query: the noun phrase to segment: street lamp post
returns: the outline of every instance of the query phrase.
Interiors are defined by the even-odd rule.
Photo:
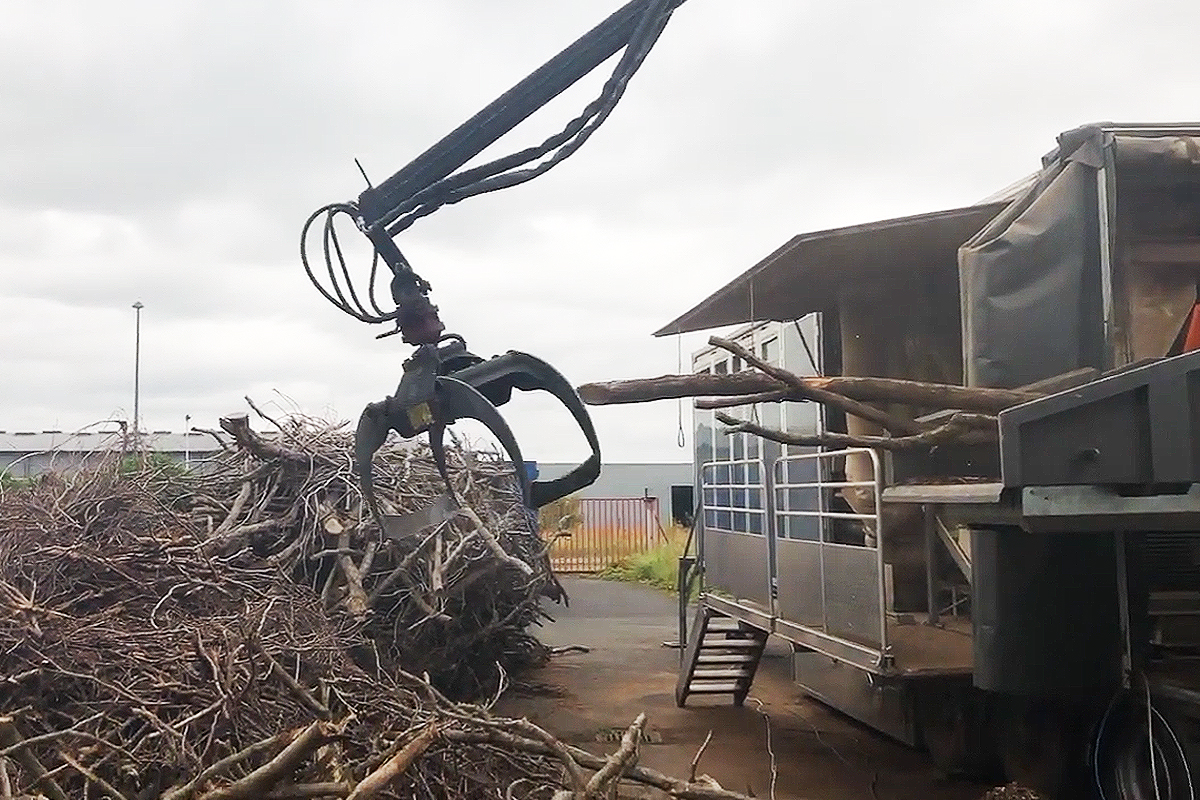
[[[190,468],[190,415],[185,415],[184,445],[185,453],[185,466]]]
[[[140,301],[136,301],[132,306],[135,310],[135,364],[134,387],[134,403],[133,426],[135,443],[140,442],[140,411],[139,407],[140,401],[140,316],[143,305]]]

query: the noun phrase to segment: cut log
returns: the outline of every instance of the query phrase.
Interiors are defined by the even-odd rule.
[[[276,442],[265,439],[250,428],[248,416],[243,414],[225,416],[220,419],[220,427],[227,433],[243,448],[264,461],[280,460],[304,463],[309,460],[309,456],[287,448]]]
[[[922,426],[911,420],[899,417],[883,410],[827,390],[810,386],[799,376],[758,358],[755,354],[733,342],[714,336],[709,339],[710,345],[718,346],[740,357],[746,362],[787,385],[804,399],[821,403],[826,406],[880,425],[892,434],[919,434],[924,430]]]
[[[888,402],[933,409],[954,409],[994,414],[1006,408],[1042,397],[1043,392],[971,387],[888,378],[831,376],[827,377],[800,377],[807,388],[832,392],[860,402]],[[753,395],[789,389],[783,382],[758,372],[743,372],[730,374],[665,375],[653,378],[622,380],[584,384],[578,388],[579,395],[588,405],[608,405],[638,403],[690,397],[728,397]],[[799,393],[790,393],[781,399],[805,400]]]
[[[969,413],[958,413],[942,425],[919,434],[901,437],[885,437],[829,433],[809,435],[773,430],[751,422],[743,421],[721,412],[717,412],[716,419],[729,427],[725,433],[744,432],[783,444],[800,446],[849,448],[862,447],[896,451],[948,444],[970,445],[996,441],[995,418]]]

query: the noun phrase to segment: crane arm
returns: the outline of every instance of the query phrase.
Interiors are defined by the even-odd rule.
[[[554,367],[528,354],[513,351],[485,360],[468,351],[461,336],[445,333],[437,308],[429,301],[430,284],[415,272],[394,239],[421,217],[474,195],[519,185],[544,173],[575,152],[608,117],[682,0],[632,0],[377,186],[368,186],[355,201],[330,204],[311,214],[301,234],[301,259],[309,278],[325,298],[347,314],[367,323],[395,322],[395,329],[380,336],[398,334],[417,349],[407,361],[395,393],[363,410],[356,434],[355,459],[365,497],[380,527],[401,535],[414,532],[385,526],[374,497],[371,473],[373,456],[392,430],[409,439],[426,433],[449,495],[436,499],[431,507],[450,508],[457,502],[446,469],[443,437],[447,425],[459,419],[474,419],[484,424],[497,438],[515,466],[523,502],[530,511],[593,483],[601,469],[599,441],[588,412],[572,385]],[[525,473],[521,450],[496,407],[507,402],[513,389],[548,391],[568,408],[592,449],[589,457],[566,475],[552,481],[531,482]],[[469,169],[461,169],[494,142],[621,50],[622,54],[598,96],[557,133],[537,145]],[[339,214],[348,215],[371,243],[374,253],[365,296],[371,307],[367,308],[353,285],[332,221]],[[308,230],[324,215],[324,255],[331,288],[327,290],[316,277],[307,257]],[[374,294],[381,259],[392,273],[390,288],[395,309],[384,312]],[[414,526],[434,517],[422,512],[408,518]]]

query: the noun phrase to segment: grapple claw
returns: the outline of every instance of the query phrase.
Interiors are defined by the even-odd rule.
[[[510,351],[486,361],[480,361],[458,370],[453,377],[473,386],[494,406],[500,406],[508,401],[514,388],[526,391],[543,390],[557,398],[570,411],[591,449],[591,455],[582,463],[561,477],[547,481],[536,481],[531,484],[529,502],[531,508],[538,508],[590,485],[600,475],[601,457],[598,437],[586,407],[570,382],[550,364],[529,354],[517,351]]]
[[[584,404],[565,377],[544,361],[516,350],[485,360],[468,352],[460,336],[446,335],[436,344],[423,344],[404,364],[404,374],[394,395],[364,408],[356,431],[355,460],[364,496],[377,525],[388,535],[399,539],[452,514],[459,502],[447,468],[444,438],[448,424],[464,419],[478,420],[498,440],[514,467],[523,505],[533,523],[537,509],[592,483],[599,475],[601,465],[598,437]],[[531,481],[524,467],[523,455],[512,431],[497,408],[510,400],[513,389],[548,391],[567,407],[593,450],[589,458],[562,477],[547,481]],[[406,439],[427,433],[433,459],[448,491],[425,508],[393,519],[386,526],[375,495],[372,477],[372,460],[392,429]],[[557,602],[567,602],[565,592],[556,580],[545,592]]]
[[[473,386],[454,377],[444,376],[437,379],[435,391],[440,418],[448,423],[464,419],[473,419],[484,425],[499,441],[514,466],[520,489],[523,503],[526,508],[532,508],[531,483],[525,470],[522,453],[510,428],[493,404]],[[444,480],[448,481],[441,439],[446,424],[441,424],[438,437],[433,435],[436,429],[431,429],[431,446],[436,439],[439,447],[434,452],[434,457]]]
[[[369,404],[362,413],[356,429],[355,444],[355,463],[359,474],[361,488],[371,513],[377,525],[383,530],[383,520],[374,491],[372,471],[372,460],[374,455],[386,441],[391,425],[387,418],[387,401]]]

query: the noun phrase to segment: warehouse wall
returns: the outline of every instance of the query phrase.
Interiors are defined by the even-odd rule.
[[[650,496],[658,498],[661,523],[665,526],[671,524],[673,511],[690,516],[693,510],[692,506],[693,466],[686,463],[605,463],[596,482],[577,493],[581,497],[606,498],[628,498]],[[548,480],[562,476],[577,465],[572,464],[540,462],[536,465],[539,479]],[[672,487],[684,487],[678,493],[672,504]]]

